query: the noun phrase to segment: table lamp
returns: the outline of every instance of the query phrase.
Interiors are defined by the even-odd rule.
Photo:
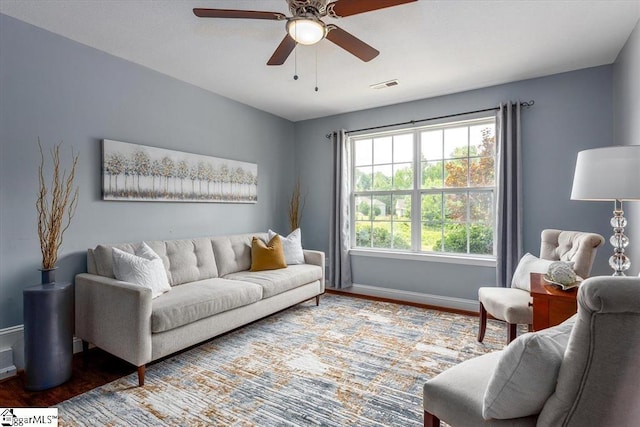
[[[628,237],[624,235],[624,228],[627,223],[622,207],[622,201],[640,200],[640,145],[632,145],[628,146],[615,146],[585,150],[578,153],[571,195],[571,200],[614,201],[613,217],[610,222],[614,233],[609,240],[614,249],[614,253],[609,259],[609,265],[614,271],[614,276],[624,276],[630,265],[630,261],[624,252],[629,243]]]

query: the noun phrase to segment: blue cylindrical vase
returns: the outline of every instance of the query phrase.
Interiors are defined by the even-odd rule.
[[[35,391],[49,389],[65,382],[71,377],[72,369],[74,318],[74,293],[73,284],[47,283],[26,288],[23,292],[24,326],[25,389]]]

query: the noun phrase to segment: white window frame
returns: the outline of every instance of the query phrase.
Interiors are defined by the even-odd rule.
[[[421,151],[422,144],[421,135],[425,130],[436,129],[442,129],[485,124],[493,125],[495,130],[496,120],[494,115],[484,115],[477,118],[450,121],[419,127],[396,128],[390,131],[371,133],[363,133],[353,136],[349,136],[350,151],[355,154],[355,144],[357,140],[370,139],[409,133],[413,133],[413,163],[414,177],[413,190],[355,191],[356,167],[355,155],[351,155],[351,192],[350,197],[351,245],[350,254],[361,256],[421,260],[470,265],[489,266],[496,266],[496,227],[497,223],[496,206],[497,184],[491,187],[476,187],[421,189],[422,178]],[[489,255],[433,251],[425,251],[421,250],[422,226],[421,209],[412,209],[411,216],[411,249],[369,248],[356,246],[356,229],[355,224],[356,206],[355,201],[357,197],[368,195],[411,195],[412,207],[421,206],[421,199],[424,194],[433,194],[444,195],[448,193],[461,192],[467,193],[471,192],[491,192],[493,196],[493,254]],[[497,143],[494,155],[494,165],[497,165]],[[467,160],[474,159],[467,153]],[[444,152],[442,161],[447,158]],[[467,202],[467,210],[471,206]]]

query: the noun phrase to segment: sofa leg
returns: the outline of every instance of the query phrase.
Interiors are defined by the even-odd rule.
[[[318,296],[315,296],[316,304],[316,306],[319,306],[320,299],[320,295],[316,295]]]
[[[436,417],[428,412],[424,411],[424,427],[440,427],[440,420]]]
[[[144,365],[137,367],[138,378],[138,382],[140,387],[144,386],[145,378],[145,365]]]
[[[517,335],[517,324],[515,324],[507,323],[508,327],[508,331],[507,344],[511,343],[516,337]]]
[[[480,311],[479,324],[478,336],[477,338],[478,342],[482,342],[484,338],[486,330],[487,318],[487,312],[482,303],[480,301],[479,310]]]

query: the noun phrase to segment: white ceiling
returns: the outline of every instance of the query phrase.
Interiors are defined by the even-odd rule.
[[[325,39],[316,46],[296,47],[298,81],[293,80],[295,58],[293,53],[283,66],[267,67],[267,61],[284,36],[286,23],[277,21],[196,18],[191,11],[195,7],[259,10],[290,14],[285,0],[204,0],[198,1],[128,0],[0,0],[0,12],[210,91],[293,121],[302,120],[425,98],[614,62],[640,16],[640,0],[579,1],[499,0],[436,1],[426,0],[339,19],[326,18],[379,50],[381,55],[366,64]],[[401,84],[390,88],[374,90],[369,85],[397,78]],[[315,93],[316,58],[319,91]]]

